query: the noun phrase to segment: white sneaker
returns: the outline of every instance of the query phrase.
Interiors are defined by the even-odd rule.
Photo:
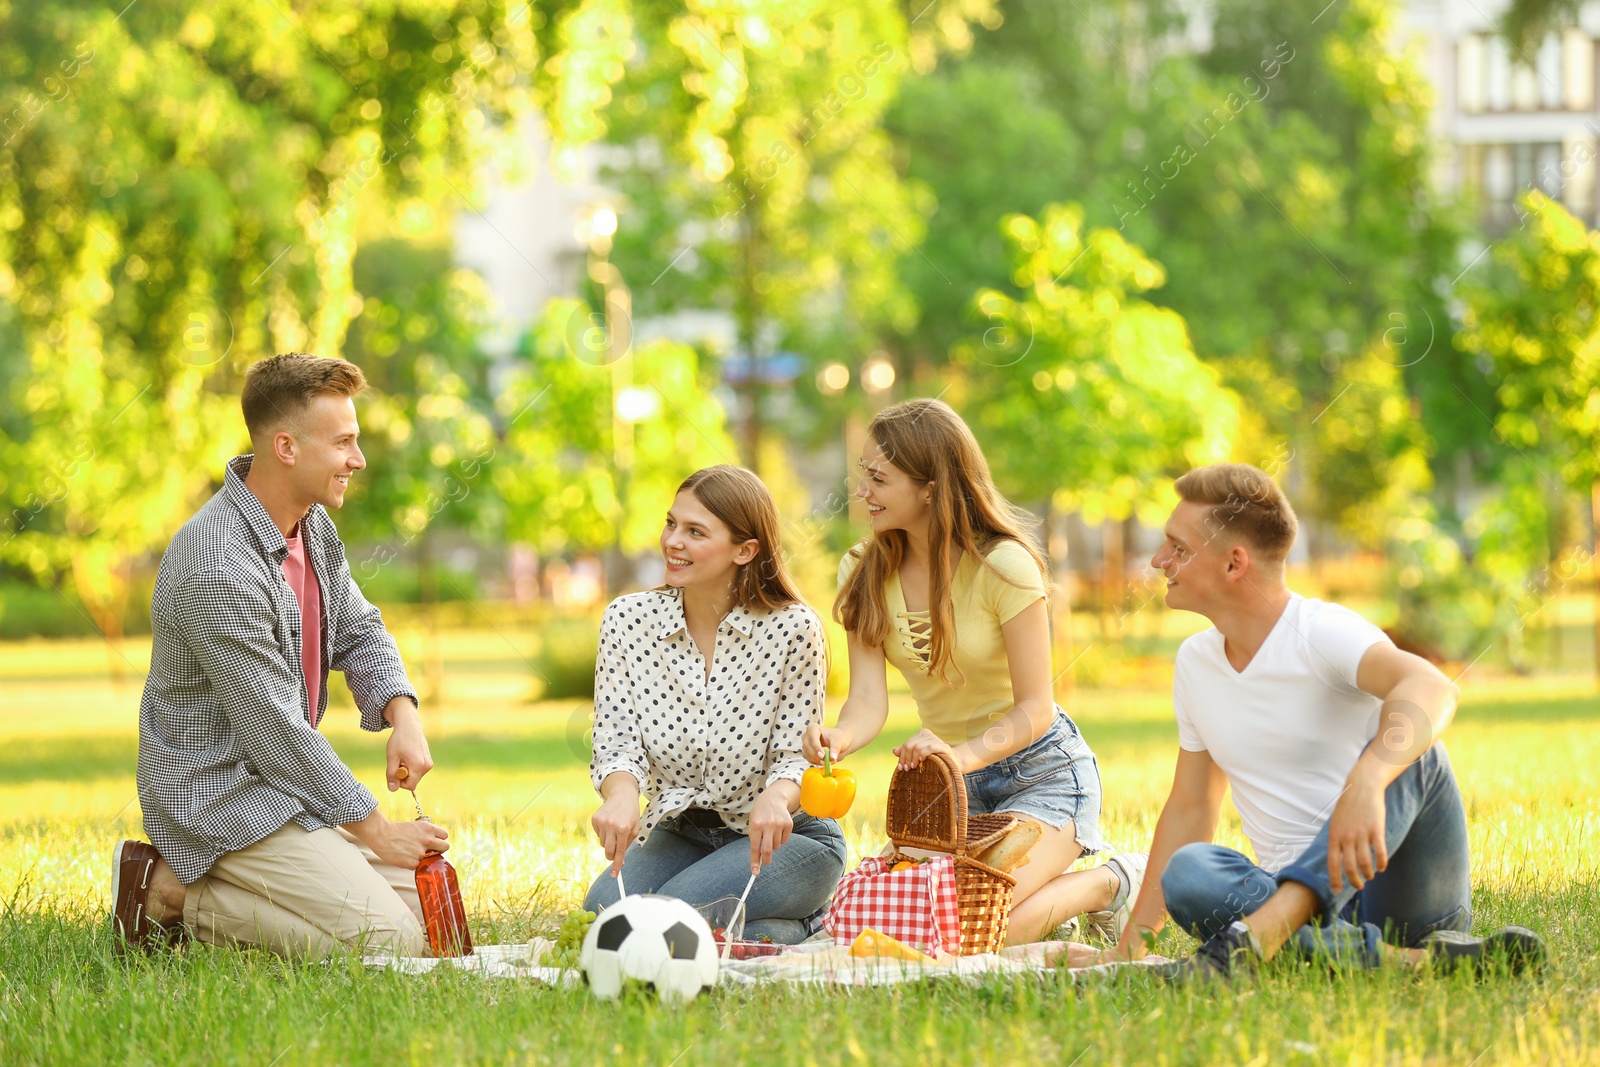
[[[1126,853],[1116,855],[1107,860],[1107,865],[1115,864],[1127,879],[1128,887],[1127,897],[1122,906],[1114,910],[1104,910],[1089,912],[1083,915],[1083,932],[1113,946],[1117,944],[1126,928],[1131,910],[1139,895],[1145,875],[1148,857],[1146,853]]]
[[[1075,916],[1058,926],[1043,939],[1047,941],[1081,942],[1081,928],[1080,917]]]

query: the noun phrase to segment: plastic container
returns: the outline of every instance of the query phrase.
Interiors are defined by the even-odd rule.
[[[745,909],[741,907],[739,898],[735,896],[725,896],[695,909],[705,918],[719,944],[729,940],[737,942],[742,938],[745,922]]]
[[[719,957],[740,960],[783,953],[786,947],[775,943],[742,940],[746,915],[738,897],[728,896],[696,908],[712,928]]]
[[[435,958],[467,956],[474,952],[458,881],[454,867],[439,853],[428,853],[416,871],[416,881],[430,949]]]

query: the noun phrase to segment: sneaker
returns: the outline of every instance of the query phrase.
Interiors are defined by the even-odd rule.
[[[112,866],[112,900],[111,927],[114,947],[120,952],[133,948],[143,948],[159,927],[147,916],[145,908],[150,884],[159,855],[154,846],[142,841],[121,840],[115,847]]]
[[[1080,917],[1076,916],[1059,925],[1043,939],[1049,942],[1059,941],[1064,942],[1081,942],[1081,932]]]
[[[1122,872],[1129,885],[1126,899],[1120,908],[1088,912],[1083,917],[1083,931],[1085,935],[1097,938],[1111,946],[1118,944],[1127,925],[1132,908],[1139,895],[1145,875],[1148,857],[1145,853],[1117,854],[1108,860],[1106,865],[1114,865]]]
[[[1531,930],[1518,926],[1507,926],[1486,938],[1480,939],[1460,932],[1443,930],[1432,932],[1422,940],[1420,946],[1434,964],[1449,972],[1463,969],[1484,973],[1500,965],[1514,974],[1541,968],[1546,963],[1547,953],[1543,939]]]
[[[1174,982],[1193,982],[1228,981],[1237,976],[1250,974],[1255,971],[1259,958],[1252,936],[1243,922],[1237,920],[1227,928],[1202,943],[1193,955],[1170,963],[1153,965],[1151,969],[1158,976]]]

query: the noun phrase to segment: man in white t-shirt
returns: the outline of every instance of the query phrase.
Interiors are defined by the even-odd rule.
[[[1203,942],[1196,954],[1167,969],[1173,977],[1225,975],[1271,957],[1283,946],[1375,966],[1385,957],[1453,966],[1499,959],[1514,969],[1543,960],[1543,944],[1533,932],[1511,926],[1481,941],[1465,935],[1472,921],[1466,816],[1445,749],[1438,740],[1457,708],[1457,687],[1429,662],[1396,648],[1383,632],[1345,607],[1295,595],[1285,585],[1285,561],[1297,530],[1297,519],[1281,491],[1261,469],[1239,464],[1220,464],[1191,471],[1175,483],[1180,497],[1152,563],[1167,575],[1167,605],[1205,615],[1215,625],[1183,642],[1176,659],[1174,698],[1180,745],[1172,789],[1152,837],[1147,878],[1119,943],[1090,962],[1137,959],[1168,915]],[[1212,843],[1224,793],[1230,787],[1257,859]]]

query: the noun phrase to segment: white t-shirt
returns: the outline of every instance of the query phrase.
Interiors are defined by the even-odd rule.
[[[1357,688],[1356,679],[1361,658],[1374,644],[1390,640],[1379,628],[1342,606],[1292,594],[1288,606],[1245,670],[1236,672],[1225,655],[1223,635],[1214,627],[1184,640],[1175,659],[1174,704],[1182,749],[1206,752],[1227,775],[1244,828],[1261,866],[1274,872],[1294,861],[1326,823],[1357,759],[1377,730],[1380,699]]]

